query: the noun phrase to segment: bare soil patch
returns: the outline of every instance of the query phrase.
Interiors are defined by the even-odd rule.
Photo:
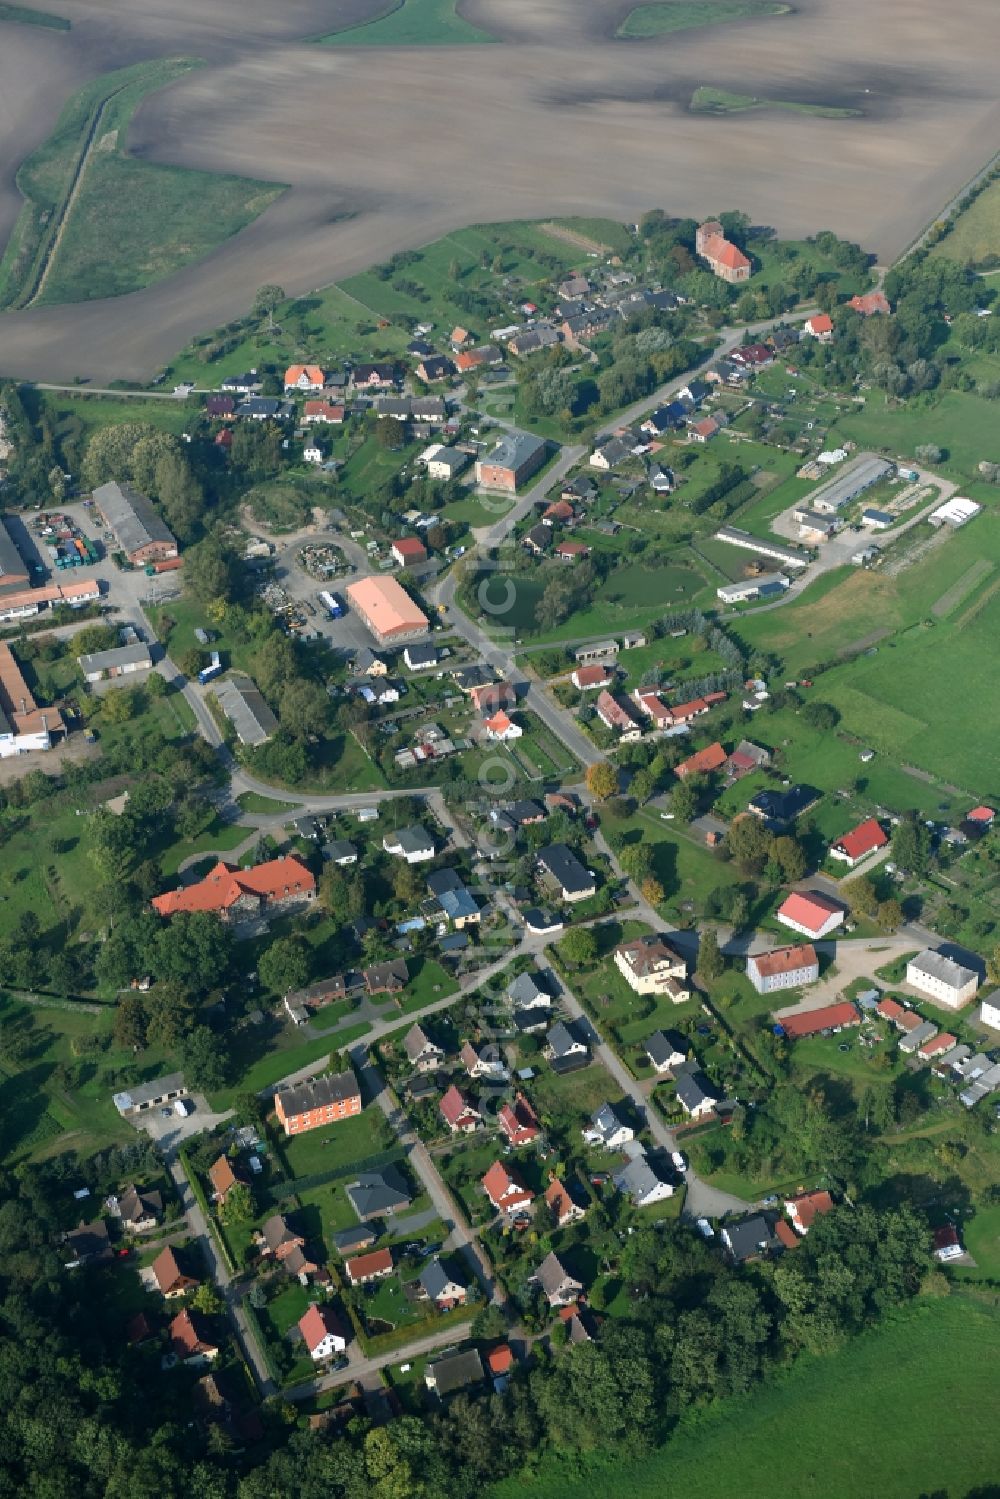
[[[678,214],[703,215],[733,204],[786,234],[807,234],[830,225],[886,258],[901,249],[995,150],[1000,130],[994,71],[1000,16],[991,0],[879,0],[805,0],[793,14],[630,42],[612,40],[630,0],[462,0],[461,16],[509,45],[436,48],[322,48],[303,41],[379,13],[385,0],[291,0],[281,7],[259,0],[169,0],[123,11],[119,0],[63,0],[72,33],[0,25],[0,92],[9,124],[0,143],[0,235],[9,232],[19,204],[11,182],[18,163],[48,134],[68,93],[82,81],[141,57],[191,54],[209,65],[147,101],[135,116],[127,148],[153,161],[292,184],[291,192],[221,250],[147,291],[84,306],[40,307],[0,318],[0,373],[32,378],[143,378],[165,363],[193,334],[245,312],[259,283],[275,279],[300,294],[474,221],[599,215],[631,219],[657,203]],[[727,120],[689,114],[686,104],[699,86],[863,111],[863,118],[833,119],[762,112]],[[307,138],[337,143],[325,152],[308,148]]]

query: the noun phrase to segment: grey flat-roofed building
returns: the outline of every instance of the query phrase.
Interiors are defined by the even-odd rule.
[[[810,508],[823,514],[835,514],[875,484],[896,474],[895,466],[885,459],[871,457],[860,459],[808,496]]]
[[[27,589],[30,582],[29,572],[4,522],[0,518],[0,594]]]
[[[114,533],[120,548],[134,565],[156,560],[167,560],[179,554],[176,540],[148,498],[129,486],[110,482],[95,489],[92,496],[108,526]]]
[[[242,674],[234,674],[216,689],[216,697],[223,712],[233,725],[241,743],[253,747],[263,744],[278,731],[278,721],[251,678]]]
[[[113,1096],[113,1101],[119,1113],[123,1115],[143,1111],[175,1099],[185,1094],[186,1090],[183,1074],[179,1072],[136,1085]]]
[[[152,660],[148,646],[142,643],[82,655],[77,659],[87,682],[95,682],[108,677],[114,678],[151,668]]]
[[[809,557],[802,552],[773,541],[761,539],[739,528],[731,526],[723,526],[716,533],[716,539],[763,556],[776,559],[788,566],[804,567],[808,565]]]

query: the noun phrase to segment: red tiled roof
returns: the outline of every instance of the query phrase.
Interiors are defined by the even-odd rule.
[[[494,1206],[509,1206],[515,1203],[519,1205],[530,1203],[533,1199],[533,1195],[524,1185],[503,1163],[498,1161],[489,1168],[482,1179],[482,1185]],[[503,1196],[514,1188],[512,1196],[505,1201]]]
[[[918,1050],[918,1054],[923,1058],[928,1059],[951,1049],[956,1044],[956,1037],[949,1033],[943,1032],[923,1044]]]
[[[498,1123],[512,1143],[521,1143],[535,1137],[540,1131],[540,1123],[530,1103],[523,1093],[519,1093],[512,1104],[507,1103],[498,1111]]]
[[[883,1018],[895,1023],[907,1012],[899,1002],[891,998],[885,998],[879,1002],[876,1008],[878,1014]]]
[[[727,755],[721,744],[717,742],[694,754],[674,768],[676,774],[681,780],[690,774],[703,773],[710,773],[719,769],[726,763]]]
[[[684,703],[673,705],[670,710],[671,716],[676,721],[703,713],[710,705],[705,698],[697,698]]]
[[[454,1128],[467,1113],[478,1117],[477,1112],[463,1095],[456,1085],[452,1084],[439,1101],[439,1109],[446,1121]]]
[[[309,365],[292,365],[286,370],[284,380],[285,386],[296,385],[304,375],[310,384],[322,386],[324,382],[324,375],[321,367]]]
[[[996,815],[995,810],[987,806],[978,806],[970,811],[966,816],[965,821],[992,823]]]
[[[750,960],[761,977],[773,976],[793,971],[799,968],[814,965],[817,960],[815,950],[811,944],[801,944],[751,956]]]
[[[559,543],[555,550],[558,555],[570,556],[586,555],[590,549],[586,544],[575,540],[566,540]]]
[[[954,1246],[960,1246],[961,1242],[955,1226],[951,1224],[947,1224],[933,1231],[933,1247],[938,1250]]]
[[[828,1191],[823,1190],[801,1194],[785,1203],[790,1215],[800,1226],[802,1233],[808,1230],[816,1217],[832,1211],[835,1205]]]
[[[299,1320],[298,1324],[307,1348],[310,1353],[330,1334],[345,1336],[338,1318],[329,1309],[314,1304],[310,1306]]]
[[[691,425],[691,431],[700,436],[710,436],[719,430],[719,425],[712,417],[706,417]]]
[[[710,235],[705,243],[705,257],[731,270],[743,269],[750,265],[750,261],[732,242],[718,235]]]
[[[869,316],[877,313],[888,314],[891,310],[890,305],[883,291],[878,289],[865,294],[856,295],[850,299],[847,305],[865,316]]]
[[[246,870],[220,861],[203,879],[192,885],[154,897],[151,903],[160,915],[167,916],[184,911],[222,912],[232,906],[244,895],[256,895],[264,898],[308,893],[315,890],[315,878],[305,865],[292,856],[283,856]]]
[[[589,665],[576,668],[574,675],[581,686],[593,685],[611,680],[611,674],[605,666],[599,665]]]
[[[391,1249],[381,1249],[345,1260],[345,1270],[350,1280],[357,1281],[377,1274],[386,1273],[394,1267]]]
[[[833,847],[842,851],[851,861],[856,861],[865,855],[888,844],[888,837],[876,819],[869,818],[835,841]]]
[[[392,549],[401,556],[408,560],[417,561],[423,561],[428,555],[426,547],[417,538],[407,537],[393,541]]]
[[[798,1246],[799,1241],[792,1227],[784,1219],[779,1219],[775,1226],[775,1234],[781,1244],[787,1249],[792,1249]]]
[[[160,1291],[166,1293],[180,1280],[190,1280],[181,1269],[171,1247],[167,1245],[154,1260],[151,1267],[152,1273]]]
[[[820,313],[812,316],[807,322],[807,327],[815,334],[832,332],[834,327],[831,317],[826,313]]]
[[[210,1338],[203,1323],[195,1318],[189,1310],[183,1309],[170,1323],[169,1334],[173,1350],[181,1358],[217,1350],[219,1345]]]
[[[209,1169],[208,1174],[213,1189],[220,1197],[224,1197],[233,1186],[237,1185],[239,1180],[233,1170],[231,1162],[227,1156],[221,1155],[212,1165]]]
[[[825,1029],[830,1029],[858,1023],[858,1012],[851,1002],[841,1002],[806,1013],[781,1017],[780,1023],[786,1035],[791,1039],[798,1039],[815,1034]]]
[[[560,1179],[554,1178],[545,1192],[545,1202],[560,1221],[568,1213],[572,1212],[576,1206],[565,1185]]]
[[[504,710],[501,709],[485,722],[485,727],[492,732],[498,734],[505,734],[514,726],[513,722]]]
[[[778,909],[776,914],[779,919],[784,917],[812,931],[819,932],[832,915],[843,912],[843,907],[837,903],[816,892],[796,892],[791,893]]]
[[[575,514],[572,504],[563,500],[558,500],[550,503],[543,513],[543,518],[565,520],[571,519]]]
[[[514,1355],[508,1344],[502,1344],[488,1351],[487,1358],[488,1371],[493,1375],[501,1375],[507,1373],[514,1363]]]

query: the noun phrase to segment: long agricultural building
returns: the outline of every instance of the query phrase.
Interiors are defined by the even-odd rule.
[[[38,708],[8,644],[0,641],[0,758],[10,758],[26,752],[51,749],[52,735],[64,731],[65,725],[58,708]]]
[[[128,485],[109,482],[94,490],[93,498],[107,526],[114,534],[119,547],[133,565],[141,566],[149,562],[169,560],[178,557],[178,543],[148,498]]]
[[[424,634],[429,630],[429,620],[397,581],[390,577],[368,577],[348,586],[345,591],[350,604],[377,641],[382,645],[407,642]]]
[[[24,590],[0,595],[0,624],[35,616],[50,606],[54,607],[64,604],[77,609],[101,598],[100,586],[96,580],[91,579]]]
[[[896,471],[895,466],[887,460],[879,458],[862,458],[833,479],[808,495],[809,508],[821,514],[835,514],[877,483],[895,477]]]
[[[715,539],[762,556],[775,559],[787,566],[806,567],[811,559],[799,551],[768,540],[763,540],[733,526],[723,526],[715,535]]]
[[[0,518],[0,596],[26,589],[30,581],[28,569],[16,547],[4,521]]]

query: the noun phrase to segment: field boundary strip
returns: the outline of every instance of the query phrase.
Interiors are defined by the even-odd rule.
[[[935,618],[944,618],[959,606],[980,582],[995,570],[995,564],[988,558],[978,558],[960,578],[937,599],[930,609]]]

